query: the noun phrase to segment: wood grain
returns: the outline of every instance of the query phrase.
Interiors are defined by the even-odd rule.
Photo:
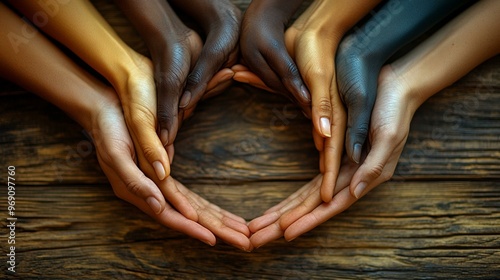
[[[97,162],[92,144],[80,127],[54,106],[8,82],[0,81],[0,168],[16,165],[17,239],[17,279],[32,279],[289,279],[497,279],[500,273],[500,182],[500,56],[484,63],[462,79],[426,102],[415,115],[410,134],[393,180],[378,187],[346,211],[290,243],[278,240],[251,253],[244,253],[224,244],[211,247],[160,225],[131,205],[115,197]],[[242,85],[236,84],[220,96],[201,103],[194,116],[183,125],[176,141],[176,155],[172,171],[174,176],[205,198],[247,219],[252,219],[293,192],[318,173],[318,157],[312,142],[310,121],[283,98]],[[111,0],[92,0],[94,4],[125,41],[138,51],[147,55],[145,45]],[[0,209],[7,209],[5,191],[0,196]],[[245,9],[250,0],[233,0],[240,8]],[[5,243],[0,247],[2,257],[8,252]],[[1,219],[0,226],[5,229],[7,220]],[[0,175],[0,183],[5,185],[5,177]],[[1,279],[5,271],[5,265],[0,272]]]
[[[194,116],[184,123],[176,140],[176,153],[172,173],[184,183],[236,183],[281,180],[306,180],[316,176],[318,158],[312,142],[310,121],[301,114],[298,109],[281,97],[237,84],[221,95],[200,104]],[[499,71],[500,57],[496,57],[482,65],[458,82],[430,99],[415,115],[409,137],[394,176],[394,180],[477,179],[500,179],[500,100]],[[0,145],[3,154],[0,165],[15,165],[25,174],[20,180],[26,184],[39,184],[106,183],[106,179],[99,169],[91,143],[80,127],[53,106],[30,94],[1,96]]]
[[[500,272],[500,240],[497,235],[500,224],[500,191],[497,184],[488,182],[447,181],[442,183],[408,182],[390,182],[379,187],[349,209],[307,234],[290,243],[279,240],[248,254],[223,244],[211,247],[161,226],[132,206],[119,200],[106,185],[82,186],[20,186],[17,193],[18,207],[17,237],[18,241],[19,275],[24,279],[47,277],[61,279],[91,279],[109,277],[114,279],[189,278],[216,279],[220,278],[243,279],[257,278],[262,279],[290,278],[297,279],[352,279],[358,277],[376,279],[397,279],[401,277],[455,279],[459,276],[465,279],[491,279]],[[191,185],[193,189],[210,200],[220,202],[221,206],[251,218],[283,198],[304,182],[255,183],[239,186]],[[1,200],[0,207],[6,207],[5,200]],[[206,191],[217,187],[217,192]]]

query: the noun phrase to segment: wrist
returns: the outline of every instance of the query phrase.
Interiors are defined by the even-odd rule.
[[[121,98],[124,98],[123,94],[127,94],[128,92],[129,81],[139,74],[148,73],[147,68],[150,64],[150,60],[138,53],[131,49],[127,51],[127,55],[123,56],[121,60],[118,60],[114,63],[110,63],[109,65],[112,70],[110,74],[106,77]]]
[[[90,91],[80,93],[78,99],[74,101],[74,105],[69,108],[65,108],[68,114],[87,131],[91,132],[95,129],[95,125],[100,115],[105,109],[113,107],[120,106],[119,101],[114,90],[111,87],[103,86],[98,88],[94,88]]]
[[[285,25],[291,19],[294,14],[298,9],[303,0],[253,0],[250,4],[245,14],[248,15],[248,14],[255,15],[252,17],[264,18],[269,21],[269,18],[263,15],[273,16],[271,19],[282,21]]]

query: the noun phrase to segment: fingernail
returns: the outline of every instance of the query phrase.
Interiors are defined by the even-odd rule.
[[[157,199],[153,197],[148,197],[146,200],[146,201],[151,209],[156,213],[154,214],[159,214],[161,211],[161,205]]]
[[[158,161],[154,161],[152,165],[159,180],[161,180],[165,179],[166,174],[163,165]]]
[[[294,237],[289,239],[286,239],[287,242],[290,242],[296,239],[297,236]]]
[[[354,145],[353,154],[353,160],[358,164],[359,164],[361,155],[362,145],[358,143]]]
[[[367,184],[364,182],[360,182],[356,187],[354,191],[354,194],[357,199],[359,199],[362,195],[366,188]]]
[[[329,119],[325,117],[321,117],[320,120],[320,125],[322,134],[327,137],[331,137],[331,126],[330,121]]]
[[[188,106],[191,99],[191,92],[189,91],[185,91],[180,101],[179,106],[180,108],[184,108]]]
[[[215,244],[211,244],[210,242],[205,240],[200,240],[203,242],[208,245],[213,247]]]
[[[301,85],[300,89],[300,93],[304,99],[308,102],[312,101],[311,100],[310,94],[306,87],[303,85]]]
[[[160,134],[160,139],[164,147],[165,146],[168,144],[168,140],[169,134],[167,129],[161,129]]]
[[[246,252],[252,252],[252,250],[244,247],[241,247],[242,250]]]

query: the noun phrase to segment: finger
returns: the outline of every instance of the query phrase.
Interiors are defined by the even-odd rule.
[[[311,230],[317,226],[325,222],[333,216],[342,212],[355,202],[357,199],[350,194],[349,189],[346,188],[341,191],[328,203],[323,203],[311,212],[305,215],[296,221],[287,228],[284,233],[284,236],[287,241],[291,241],[297,237]]]
[[[310,195],[315,193],[319,195],[319,185],[321,176],[317,176],[307,184],[289,197],[284,202],[280,203],[281,207],[277,208],[274,212],[268,212],[269,210],[262,216],[256,219],[249,224],[249,227],[252,232],[255,232],[268,225],[275,222],[280,225],[283,217],[287,215],[289,211],[296,213],[301,213],[297,208],[301,208],[302,204],[315,203],[310,200],[312,199],[306,200],[312,196]]]
[[[266,84],[259,76],[252,72],[244,70],[240,70],[241,71],[236,71],[233,77],[234,80],[239,82],[248,84],[260,89],[265,90],[269,92],[278,94],[283,95],[292,101],[292,102],[297,103],[297,101],[291,96],[288,93],[284,88],[281,90],[276,90]],[[311,109],[308,103],[306,104],[298,104],[301,108],[303,112],[306,117],[310,118],[311,114]],[[240,69],[244,69],[243,66]]]
[[[298,190],[284,200],[278,204],[265,211],[264,214],[267,214],[272,212],[277,211],[292,201],[296,200],[296,198],[303,195],[303,193],[308,193],[311,191],[311,187],[316,184],[317,181],[321,179],[322,175],[320,174],[319,174],[309,182],[303,186]]]
[[[220,94],[223,92],[233,84],[233,80],[231,79],[224,82],[222,82],[218,84],[212,89],[206,92],[204,96],[203,95],[202,100],[208,99],[215,96]],[[194,108],[196,107],[191,107]]]
[[[105,164],[101,163],[101,166],[104,172],[112,184],[114,189],[124,190],[119,197],[136,206],[142,211],[152,217],[163,225],[188,235],[205,243],[212,246],[216,244],[216,238],[211,231],[197,223],[184,217],[174,210],[170,205],[166,204],[165,209],[158,216],[143,199],[135,195],[123,186],[127,184],[121,180],[122,176],[114,172],[112,168]]]
[[[319,155],[319,169],[321,174],[324,174],[325,170],[325,154],[324,152],[320,152]]]
[[[352,43],[349,37],[341,43],[336,58],[337,75],[338,73],[337,83],[339,88],[339,92],[346,107],[348,114],[346,136],[346,149],[347,155],[355,162],[359,164],[363,146],[367,137],[372,110],[374,105],[377,92],[377,80],[380,69],[369,69],[360,58],[352,58],[352,54],[349,53]]]
[[[254,219],[248,224],[248,229],[249,227],[250,232],[254,232],[254,233],[267,226],[277,221],[280,217],[281,216],[279,211],[272,211]]]
[[[362,148],[366,140],[367,136],[371,113],[373,105],[371,101],[367,100],[366,103],[362,101],[364,104],[360,106],[357,105],[353,106],[347,103],[348,111],[348,124],[346,132],[346,151],[348,155],[354,162],[359,163],[362,151]]]
[[[201,99],[201,100],[205,100],[221,93],[227,89],[233,83],[233,79],[234,73],[230,68],[225,68],[221,70],[211,79],[207,86],[207,90],[206,91]],[[189,110],[193,109],[197,106],[192,106]]]
[[[193,69],[188,77],[185,89],[181,97],[180,108],[189,108],[198,102],[206,91],[209,82],[229,58],[230,55],[236,46],[237,40],[235,38],[233,26],[229,25],[225,25],[216,32],[210,32],[204,45],[200,55]]]
[[[156,74],[156,83],[158,95],[157,113],[158,115],[158,124],[160,128],[160,137],[162,142],[165,146],[173,144],[176,135],[179,128],[178,123],[178,116],[179,100],[184,83],[185,76],[181,73],[178,73],[179,69],[170,69],[165,72]]]
[[[103,159],[98,152],[98,158],[101,164],[102,165],[106,165],[110,171],[118,177],[120,182],[124,182],[119,186],[123,186],[126,190],[146,203],[152,211],[152,214],[158,215],[165,210],[167,204],[161,191],[153,181],[144,175],[144,174],[137,166],[129,153],[121,151],[114,152],[110,151],[110,155],[108,159]]]
[[[165,181],[161,183],[161,189],[165,197],[174,208],[187,218],[194,221],[198,221],[199,217],[197,211],[192,205],[189,200],[184,193],[179,190],[177,182],[169,175]]]
[[[239,231],[232,228],[236,223],[231,221],[227,219],[221,219],[216,216],[213,212],[205,211],[200,213],[198,222],[202,225],[210,230],[218,237],[230,244],[245,251],[250,251],[253,247],[247,235],[244,234]],[[231,226],[227,226],[228,222]]]
[[[289,91],[300,106],[310,106],[311,102],[311,95],[307,87],[303,81],[297,66],[286,50],[284,42],[276,40],[273,44],[273,51],[270,56],[266,56],[265,59],[277,76],[286,89]],[[258,75],[261,77],[265,78],[268,76]]]
[[[236,231],[241,233],[245,235],[247,238],[250,237],[250,232],[246,224],[243,224],[239,221],[233,219],[227,216],[223,215],[221,219],[222,223],[229,228]]]
[[[314,67],[303,69],[304,80],[311,93],[312,103],[312,118],[313,124],[317,132],[325,138],[328,138],[332,136],[332,100],[330,96],[330,90],[332,87],[332,83],[336,82],[333,64],[333,56],[330,60],[331,54],[330,55],[320,52],[316,56],[304,58],[299,57],[299,62],[304,59],[307,59],[307,64],[312,64]],[[318,47],[312,43],[311,48]],[[331,61],[331,63],[325,63],[325,61]],[[337,92],[332,93],[337,95]]]
[[[318,130],[313,129],[312,134],[313,136],[313,140],[316,148],[319,152],[322,152],[324,148],[324,142],[325,138],[322,137],[317,131]]]
[[[324,202],[330,202],[335,192],[336,181],[338,176],[343,152],[345,132],[346,130],[346,113],[337,91],[335,80],[332,84],[330,91],[331,102],[333,111],[332,112],[332,132],[335,134],[330,138],[326,138],[324,142],[324,175],[321,187],[321,197]]]
[[[232,70],[236,73],[236,72],[245,71],[250,71],[250,69],[246,66],[242,64],[236,64],[232,66],[231,69]]]
[[[322,203],[320,192],[315,191],[310,193],[309,193],[307,197],[303,199],[300,204],[296,205],[286,213],[280,218],[280,226],[283,230],[285,229],[301,217],[310,212]]]
[[[196,107],[197,106],[193,107],[187,110],[183,110],[182,113],[182,121],[186,120],[187,119],[193,115]]]
[[[351,182],[350,189],[352,195],[359,199],[370,190],[381,183],[389,180],[392,176],[398,160],[400,153],[395,151],[397,147],[403,147],[406,141],[406,137],[402,137],[398,142],[397,137],[392,137],[386,137],[375,138],[372,146],[366,158],[354,175]]]
[[[253,74],[257,76],[260,81],[261,78],[264,82],[266,87],[272,89],[272,92],[288,93],[287,89],[286,89],[278,76],[265,59],[260,53],[255,53],[252,57],[251,63],[249,68],[253,71]],[[235,77],[236,75],[239,73],[235,73]]]
[[[220,84],[232,79],[235,73],[234,71],[229,68],[223,68],[214,75],[207,85],[206,92],[208,92],[214,89]]]
[[[223,215],[236,221],[240,223],[245,224],[247,223],[245,219],[241,217],[226,210],[219,208],[219,212]]]
[[[209,202],[203,198],[201,196],[197,195],[199,200],[205,201],[206,205],[205,207],[209,207],[211,211],[214,211],[218,215],[217,217],[231,220],[245,226],[245,230],[241,232],[248,232],[248,228],[246,226],[246,220],[241,217],[234,214],[221,208],[218,206]]]
[[[152,178],[152,174],[156,174],[156,177],[161,181],[165,179],[170,173],[170,165],[167,153],[156,133],[155,124],[154,112],[150,111],[142,106],[132,104],[132,106],[125,105],[128,109],[125,114],[131,136],[137,148],[137,152],[141,168],[146,174]]]
[[[359,167],[359,165],[355,163],[351,160],[345,156],[344,157],[341,164],[341,166],[338,177],[337,179],[335,191],[337,193],[341,190],[349,186],[350,183],[353,177],[353,176]]]
[[[173,143],[172,145],[168,145],[166,148],[167,154],[169,158],[170,165],[172,164],[174,157],[175,153],[175,149]]]
[[[322,202],[318,192],[309,192],[308,197],[298,206],[297,206],[292,210],[286,213],[282,216],[280,226],[284,229],[288,228],[290,225],[302,217],[313,211]],[[352,163],[351,161],[347,160],[342,164],[342,168],[340,170],[340,176],[336,177],[336,182],[335,195],[347,187],[351,179],[357,168],[357,164]],[[320,183],[322,184],[324,182],[316,182],[316,184]]]
[[[319,175],[281,202],[267,210],[263,215],[252,220],[248,225],[251,232],[256,232],[265,227],[279,220],[283,213],[297,205],[301,202],[303,197],[306,197],[315,190],[310,188],[317,183],[321,175]]]
[[[253,72],[249,71],[239,71],[234,73],[233,79],[238,82],[249,84],[260,89],[266,90],[266,91],[274,93],[278,93],[277,92],[269,87],[256,75]]]
[[[283,236],[283,232],[277,223],[274,223],[256,232],[250,237],[250,241],[254,248],[258,248],[262,246]]]
[[[184,196],[188,198],[190,204],[194,207],[197,212],[198,217],[204,215],[210,215],[212,220],[217,220],[226,226],[231,229],[239,232],[245,235],[245,236],[249,236],[250,233],[246,225],[246,221],[242,218],[227,211],[220,208],[220,207],[209,202],[197,194],[191,191],[179,182],[173,179],[179,191],[184,194]]]
[[[168,207],[168,211],[164,211],[156,220],[170,228],[186,234],[203,242],[212,246],[216,245],[216,238],[214,234],[207,228],[196,222],[188,219],[172,208]]]

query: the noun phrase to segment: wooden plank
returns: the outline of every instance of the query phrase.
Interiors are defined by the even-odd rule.
[[[26,279],[45,277],[61,279],[93,279],[106,277],[115,279],[190,278],[214,279],[218,278],[247,279],[253,278],[268,279],[284,277],[296,279],[351,279],[355,278],[372,279],[430,278],[451,279],[493,279],[500,274],[500,190],[495,182],[451,182],[390,182],[382,185],[349,209],[307,234],[290,243],[279,240],[248,254],[223,244],[211,247],[161,226],[134,207],[116,198],[108,186],[18,186],[16,196],[17,207],[16,244],[17,276]],[[249,219],[286,196],[303,183],[266,182],[234,186],[192,185],[192,189],[212,201]],[[1,199],[0,208],[6,208],[6,200]],[[5,228],[5,219],[0,224]]]
[[[220,96],[199,105],[194,116],[184,124],[176,141],[176,155],[172,173],[184,183],[245,182],[275,180],[305,180],[313,177],[317,172],[318,159],[310,136],[311,124],[298,110],[284,99],[249,87],[236,85]],[[429,100],[415,115],[407,145],[403,153],[394,178],[398,180],[420,179],[500,179],[500,98],[500,57],[496,57],[477,68],[466,77]],[[105,183],[106,179],[100,171],[90,142],[84,135],[81,128],[69,119],[55,107],[31,95],[1,95],[0,138],[0,166],[14,165],[26,174],[22,179],[25,184],[46,184]]]
[[[223,95],[200,105],[194,118],[186,122],[177,140],[177,155],[172,173],[186,183],[215,182],[249,182],[259,180],[303,180],[311,178],[317,173],[317,156],[310,137],[310,124],[298,111],[283,99],[246,87],[235,86]],[[412,124],[412,130],[394,177],[398,180],[417,179],[421,180],[471,178],[477,179],[500,178],[500,92],[500,57],[496,57],[483,64],[468,75],[427,102],[417,113]],[[81,129],[54,107],[31,96],[15,97],[23,92],[20,88],[2,81],[0,88],[2,95],[0,123],[0,166],[15,165],[26,174],[22,180],[29,184],[105,183],[106,179],[99,168],[89,140],[81,133]],[[110,0],[94,1],[98,9],[117,31],[129,44],[142,53],[147,53],[144,45],[128,22]],[[235,1],[241,8],[249,1]]]

